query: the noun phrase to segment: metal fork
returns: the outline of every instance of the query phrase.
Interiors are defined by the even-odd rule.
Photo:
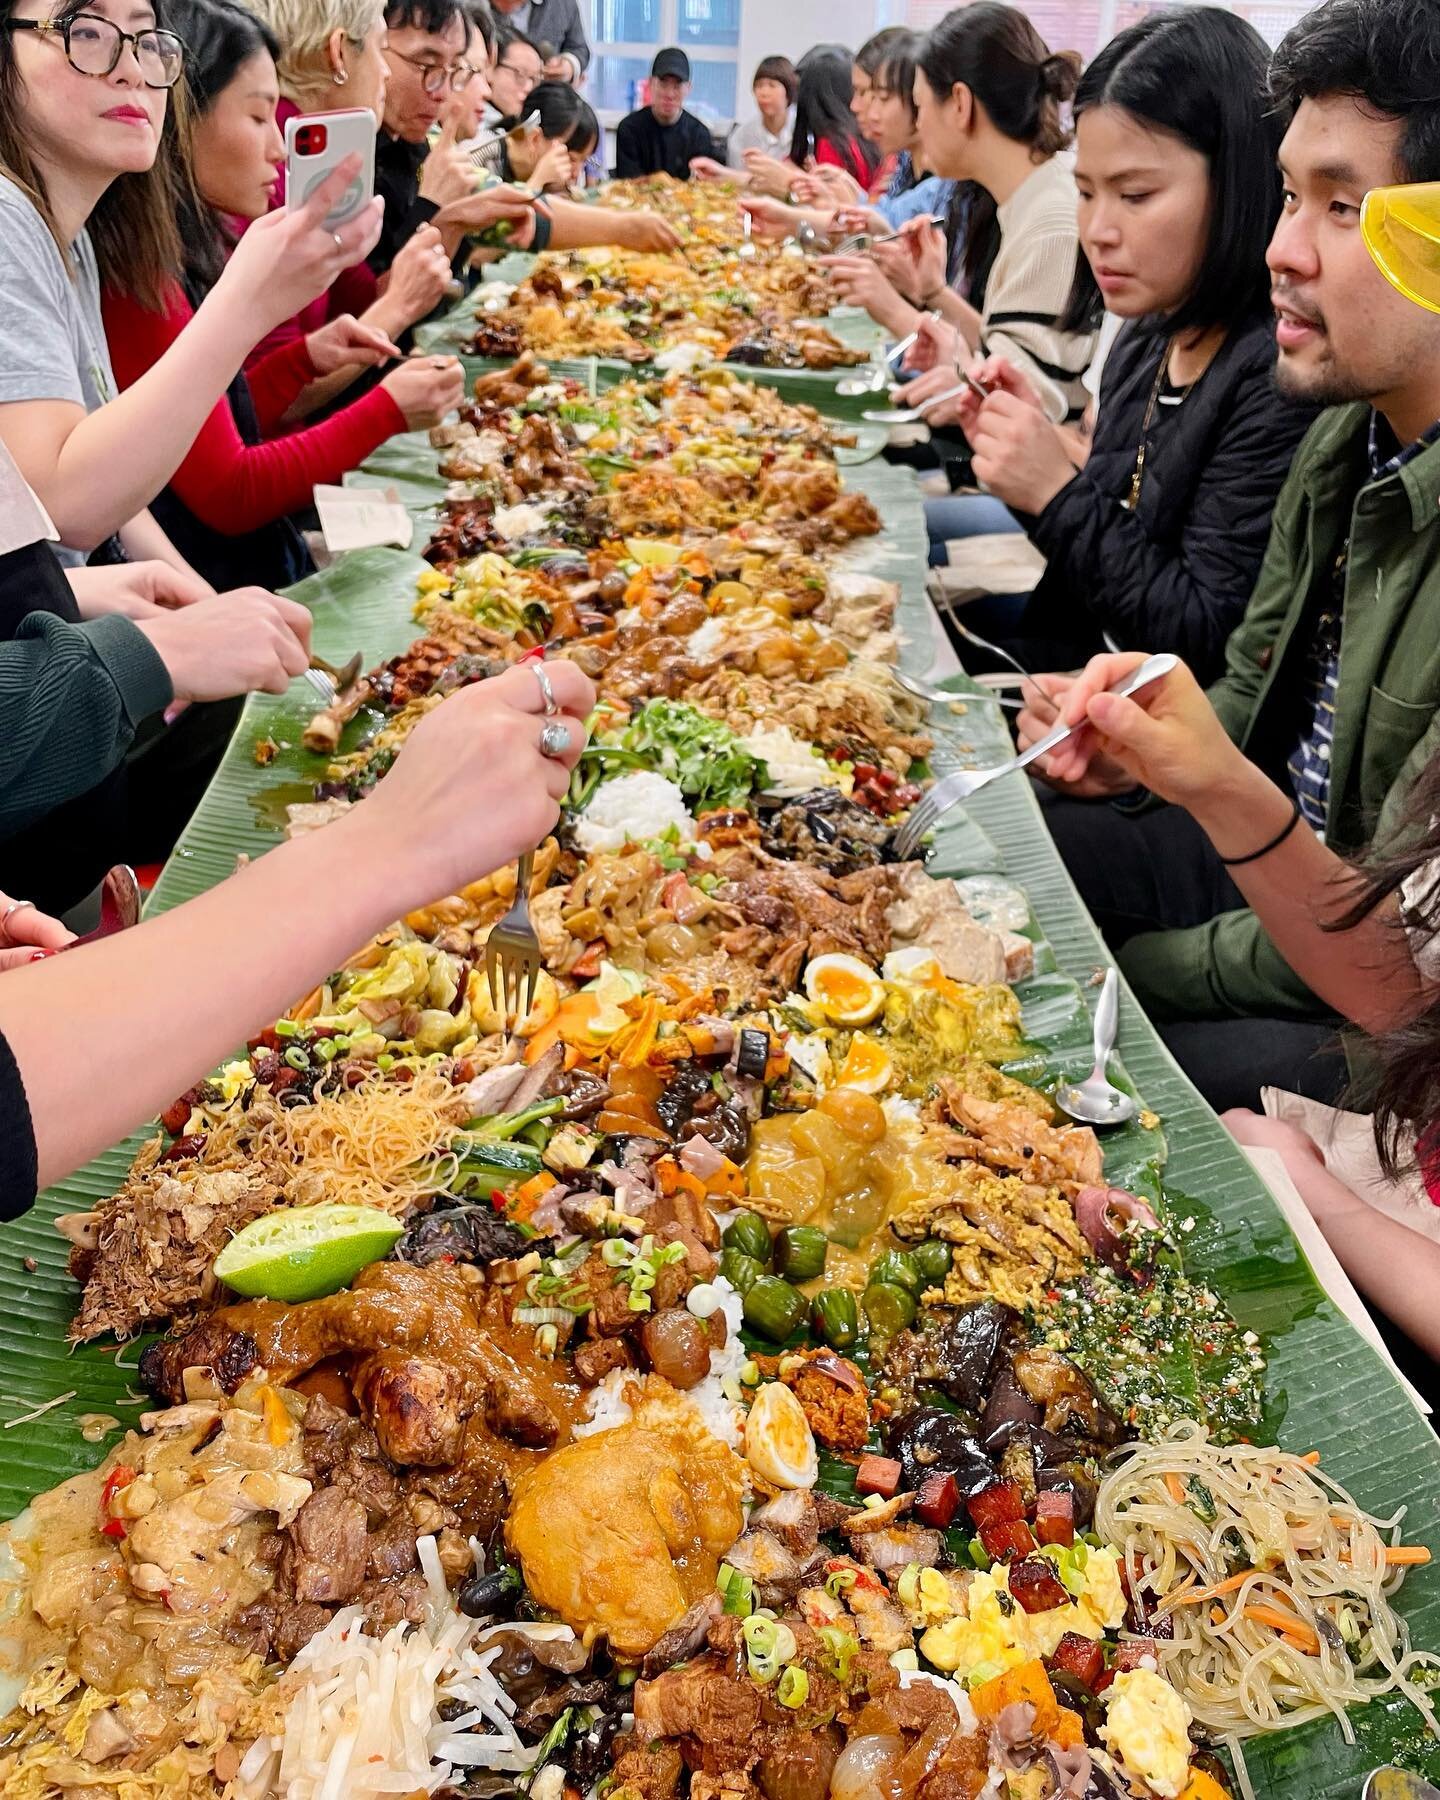
[[[1020,770],[1047,753],[1071,735],[1074,727],[1061,725],[1009,761],[988,769],[959,771],[941,780],[924,796],[895,835],[894,848],[901,860],[909,860],[917,853],[921,841],[947,811],[996,780]],[[1168,652],[1150,657],[1110,692],[1124,697],[1171,672],[1178,665],[1178,657]]]
[[[527,851],[518,860],[514,903],[492,929],[485,945],[485,974],[493,1005],[501,1012],[507,1036],[510,1032],[512,1013],[517,1026],[530,1012],[542,963],[540,944],[530,915],[529,898],[533,869],[534,851]]]
[[[343,667],[338,667],[317,654],[313,654],[306,672],[306,679],[327,707],[333,705],[338,695],[353,683],[360,673],[363,661],[363,654],[357,651]]]
[[[1030,682],[1034,677],[1012,654],[981,636],[963,622],[958,609],[941,582],[935,581],[929,584],[930,595],[949,623],[962,638],[1004,662],[1018,674],[1024,682]]]

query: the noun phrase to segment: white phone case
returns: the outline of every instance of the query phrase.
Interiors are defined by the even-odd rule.
[[[348,153],[359,153],[363,165],[350,186],[325,219],[326,229],[334,230],[354,217],[373,197],[376,136],[375,116],[367,107],[291,117],[286,124],[286,210],[297,211],[317,184],[325,180]],[[303,146],[306,131],[313,136],[317,127],[324,131],[324,147],[309,153]]]

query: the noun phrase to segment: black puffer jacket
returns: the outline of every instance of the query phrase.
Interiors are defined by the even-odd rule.
[[[1105,365],[1094,441],[1087,467],[1026,527],[1049,563],[1024,613],[1016,640],[1045,640],[1051,656],[1045,667],[1072,667],[1103,647],[1105,631],[1125,650],[1177,651],[1205,684],[1222,673],[1224,644],[1245,610],[1261,566],[1274,505],[1300,441],[1316,416],[1315,409],[1286,400],[1274,385],[1275,347],[1269,310],[1233,332],[1181,403],[1157,405],[1149,432],[1142,490],[1136,513],[1126,511],[1145,416],[1167,334],[1137,322],[1121,329]]]

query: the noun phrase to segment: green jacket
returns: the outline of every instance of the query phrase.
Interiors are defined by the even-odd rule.
[[[1350,531],[1326,839],[1340,854],[1354,855],[1395,831],[1416,776],[1440,749],[1440,443],[1432,444],[1392,476],[1374,482],[1368,474],[1369,406],[1350,405],[1325,412],[1305,437],[1276,506],[1266,555],[1250,605],[1226,647],[1227,671],[1209,692],[1228,734],[1256,762],[1281,781],[1301,725],[1297,702],[1305,687],[1308,639],[1302,625],[1313,584],[1331,571]],[[1326,1017],[1327,1010],[1285,963],[1251,911],[1240,909],[1190,929],[1146,933],[1130,941],[1119,960],[1143,1003],[1157,1018]]]

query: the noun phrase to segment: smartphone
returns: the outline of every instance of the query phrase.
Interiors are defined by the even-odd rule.
[[[294,211],[301,207],[316,185],[325,180],[348,154],[358,153],[363,161],[359,172],[323,223],[332,232],[352,219],[368,204],[374,193],[376,126],[374,113],[366,107],[289,118],[286,127],[286,210]]]

